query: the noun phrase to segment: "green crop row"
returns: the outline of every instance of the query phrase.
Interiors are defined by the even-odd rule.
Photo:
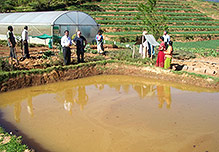
[[[168,23],[170,26],[175,25],[198,25],[196,24],[201,25],[215,25],[215,26],[219,25],[219,22],[211,21],[199,21],[185,20],[187,21],[179,20],[171,20],[169,21],[168,22]],[[127,24],[134,25],[142,23],[142,20],[95,20],[100,24],[111,24],[115,25],[122,24]]]
[[[219,31],[191,31],[187,32],[172,32],[169,34],[175,34],[179,35],[184,34],[219,34]],[[107,32],[104,34],[109,35],[134,35],[143,33],[141,32],[132,32],[126,31],[128,32]]]
[[[219,26],[169,26],[170,30],[172,28],[176,29],[174,28],[183,28],[181,29],[185,28],[198,29],[219,29]],[[127,28],[125,27],[129,28],[132,28],[145,27],[145,25],[101,25],[101,27],[113,27],[118,28],[116,27],[121,28]]]
[[[219,34],[219,31],[190,31],[188,32],[171,32],[171,34]]]
[[[133,16],[135,16],[141,13],[137,12],[85,12],[88,13],[90,15],[115,15],[113,16],[118,15]],[[204,14],[200,13],[185,13],[169,12],[159,12],[156,14],[160,14],[170,16],[195,16],[206,17]]]
[[[206,31],[219,30],[219,26],[169,26],[169,32],[173,32],[180,31],[178,32],[193,31]],[[147,27],[143,25],[101,25],[101,28],[105,31],[107,31],[109,29],[113,29],[123,31],[142,31]]]
[[[219,21],[197,21],[189,20],[185,21],[181,20],[171,20],[167,22],[172,23],[185,23],[183,24],[188,23],[193,23],[197,24],[198,22],[199,26],[201,24],[207,24],[205,25],[210,24],[212,25],[212,24],[216,25],[219,24]]]
[[[106,35],[137,35],[143,33],[141,32],[105,32]]]
[[[170,11],[168,12],[178,11],[193,12],[200,12],[194,9],[186,8],[157,8],[158,11]],[[110,10],[111,11],[115,10],[113,11],[138,11],[138,8],[134,7],[130,8],[123,7],[125,8],[121,7],[122,8],[118,7],[119,8],[111,7],[104,7],[104,10],[108,10],[109,11]]]
[[[219,26],[169,26],[169,30],[170,32],[183,31],[208,31],[217,30],[215,29],[219,30]],[[147,27],[144,25],[101,25],[101,28],[106,29],[106,30],[112,28],[112,29],[116,29],[124,31],[128,31],[132,30],[141,31],[145,29]]]
[[[192,20],[190,19],[195,20],[206,20],[210,21],[208,20],[213,20],[212,18],[208,17],[199,17],[183,16],[172,16],[170,17],[169,18],[169,19],[176,20]],[[95,18],[100,18],[105,20],[114,19],[112,20],[117,20],[126,19],[124,20],[130,19],[135,20],[138,18],[135,16],[92,16]]]
[[[97,20],[96,19],[97,23],[102,24],[115,24],[113,25],[118,24],[134,24],[134,25],[142,23],[142,21],[140,20]]]
[[[126,7],[131,7],[136,8],[139,6],[136,4],[99,4],[99,6],[104,7],[115,7],[119,8]],[[177,5],[173,4],[169,5],[171,4],[160,4],[156,7],[160,8],[167,7],[167,6],[173,8],[182,8],[193,9],[189,6],[184,6],[180,4]]]

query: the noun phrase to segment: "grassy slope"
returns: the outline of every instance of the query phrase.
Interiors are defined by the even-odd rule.
[[[186,4],[187,3],[191,6],[200,11],[206,14],[210,17],[214,19],[215,19],[219,20],[219,3],[206,1],[202,0],[186,0]]]
[[[197,38],[201,36],[201,35],[206,37],[203,39],[208,39],[209,35],[214,38],[219,36],[219,21],[213,19],[209,17],[205,14],[209,9],[204,12],[194,8],[192,4],[189,0],[188,1],[172,0],[168,1],[162,0],[157,4],[160,10],[160,14],[164,14],[170,17],[169,28],[170,26],[170,34],[172,31],[172,36],[175,40],[179,39],[184,40],[188,40],[188,35],[192,36]],[[111,35],[112,38],[112,32],[118,31],[114,37],[118,37],[117,34],[121,36],[130,35],[136,36],[136,33],[140,33],[144,28],[143,24],[136,19],[137,10],[136,6],[143,1],[139,1],[115,0],[103,0],[103,2],[86,4],[87,5],[91,5],[95,4],[103,11],[87,11],[87,13],[91,15],[102,27],[106,31],[105,34],[107,35]],[[211,2],[205,2],[212,5],[206,5],[207,8],[212,8],[215,4]],[[204,3],[200,0],[195,0],[198,2],[197,5],[204,6],[200,3]],[[111,33],[106,33],[110,31]],[[216,10],[211,11],[215,12]]]

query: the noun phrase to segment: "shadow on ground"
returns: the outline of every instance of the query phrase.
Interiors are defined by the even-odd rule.
[[[35,141],[23,132],[22,131],[17,129],[16,126],[15,126],[9,122],[7,122],[7,121],[3,119],[3,114],[0,110],[0,123],[1,127],[3,127],[5,131],[10,132],[11,132],[15,135],[17,136],[21,136],[23,137],[22,139],[22,143],[27,145],[30,149],[31,148],[35,150],[35,152],[50,152],[49,150],[45,149],[46,148],[40,146],[40,144]]]

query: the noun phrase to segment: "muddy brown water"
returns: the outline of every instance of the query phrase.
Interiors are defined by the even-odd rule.
[[[120,76],[116,75],[108,76],[107,75],[90,77],[71,81],[62,82],[17,90],[0,94],[0,124],[8,130],[18,135],[22,135],[26,144],[40,152],[189,152],[187,151],[214,152],[219,151],[219,90],[212,90],[189,86],[170,83],[138,77],[128,76]]]

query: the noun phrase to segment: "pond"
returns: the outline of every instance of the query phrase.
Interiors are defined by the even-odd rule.
[[[33,148],[40,152],[140,152],[179,152],[198,151],[202,152],[211,151],[219,151],[219,99],[219,90],[211,90],[190,86],[165,82],[139,77],[114,75],[108,76],[102,75],[75,80],[27,88],[0,94],[0,124],[8,130],[24,137],[24,142]]]

